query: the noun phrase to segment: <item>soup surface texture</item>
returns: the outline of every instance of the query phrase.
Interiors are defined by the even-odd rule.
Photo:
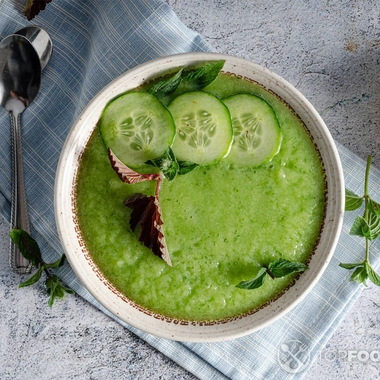
[[[83,154],[77,178],[77,213],[82,235],[92,259],[111,284],[131,300],[151,311],[169,317],[197,321],[220,320],[251,312],[282,293],[294,281],[295,276],[272,279],[268,276],[263,286],[253,290],[240,289],[235,286],[240,282],[254,278],[262,266],[279,258],[306,263],[313,251],[322,227],[325,203],[325,178],[319,155],[304,125],[290,109],[274,95],[252,82],[225,74],[221,74],[206,90],[222,99],[238,93],[249,93],[262,97],[273,107],[280,123],[283,135],[281,150],[270,162],[259,168],[239,167],[222,161],[216,164],[200,167],[185,175],[179,176],[171,182],[164,180],[161,186],[160,199],[166,240],[172,263],[172,268],[140,243],[128,224],[131,210],[123,205],[124,200],[135,193],[154,194],[155,184],[151,181],[130,185],[123,183],[111,167],[104,144],[96,128]]]

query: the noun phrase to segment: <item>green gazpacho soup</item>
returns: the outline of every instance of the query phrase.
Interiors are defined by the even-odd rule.
[[[203,90],[223,99],[235,94],[254,94],[266,100],[274,109],[282,130],[282,144],[279,153],[269,162],[258,168],[239,166],[224,160],[214,164],[202,166],[170,182],[164,179],[161,185],[160,198],[164,231],[172,265],[168,265],[137,240],[137,233],[131,231],[129,223],[131,210],[124,206],[125,199],[136,193],[154,194],[155,183],[148,181],[131,185],[122,182],[110,165],[106,148],[96,127],[83,154],[78,172],[76,194],[77,213],[82,235],[92,259],[111,284],[127,297],[148,310],[172,318],[199,321],[226,319],[251,312],[278,296],[295,281],[296,275],[273,279],[268,278],[262,287],[252,290],[239,289],[235,286],[242,281],[254,278],[261,267],[278,258],[307,263],[319,237],[323,222],[325,205],[325,177],[319,154],[303,123],[280,99],[254,82],[220,72],[216,80]]]

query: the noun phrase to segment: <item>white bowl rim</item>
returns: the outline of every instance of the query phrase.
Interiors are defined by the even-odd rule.
[[[61,242],[69,263],[81,282],[100,304],[121,320],[145,332],[158,336],[179,341],[207,342],[228,340],[249,334],[274,322],[295,307],[309,292],[321,277],[334,253],[342,227],[344,210],[344,184],[342,168],[338,152],[328,129],[319,114],[306,98],[293,86],[280,76],[261,66],[245,59],[217,53],[183,53],[151,60],[127,71],[102,89],[87,105],[69,132],[62,150],[56,173],[54,196],[56,223]],[[254,313],[232,319],[227,323],[195,323],[175,320],[146,312],[129,301],[111,286],[105,283],[105,279],[101,280],[102,276],[90,262],[77,231],[78,227],[73,207],[73,188],[80,158],[86,143],[94,129],[101,112],[108,101],[117,95],[136,86],[152,76],[181,66],[219,59],[226,61],[223,71],[232,72],[255,80],[274,92],[294,109],[307,126],[320,152],[325,165],[327,181],[329,186],[325,222],[319,244],[310,262],[309,270],[303,273],[293,286],[280,297]]]

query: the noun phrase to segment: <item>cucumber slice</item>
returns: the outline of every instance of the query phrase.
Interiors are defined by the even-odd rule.
[[[114,153],[124,164],[133,168],[145,167],[144,163],[149,160],[162,156],[172,143],[175,135],[175,127],[173,119],[167,108],[153,95],[147,93],[137,92],[131,92],[123,94],[109,102],[103,111],[99,121],[99,127],[102,138],[106,147],[111,149]]]
[[[172,148],[174,153],[178,160],[183,161],[188,161],[202,165],[206,165],[223,158],[228,154],[232,144],[233,134],[231,119],[228,109],[221,100],[214,96],[205,92],[199,91],[188,92],[176,97],[168,107],[173,116],[177,132]]]
[[[234,134],[234,141],[230,152],[226,160],[231,163],[243,166],[248,166],[257,167],[262,165],[271,160],[280,150],[282,139],[282,133],[279,122],[273,109],[266,101],[256,96],[248,94],[237,94],[223,100],[230,112],[231,116]]]

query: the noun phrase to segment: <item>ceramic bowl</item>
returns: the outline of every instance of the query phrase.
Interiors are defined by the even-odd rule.
[[[216,341],[232,339],[251,333],[268,325],[284,315],[304,298],[320,278],[327,266],[336,246],[341,229],[344,209],[344,188],[342,168],[335,144],[324,122],[310,103],[301,93],[285,80],[266,68],[246,60],[225,55],[210,53],[187,53],[157,59],[131,69],[113,81],[95,96],[86,107],[72,128],[63,147],[56,176],[55,191],[55,209],[57,225],[61,241],[69,263],[83,284],[89,291],[106,309],[125,322],[145,332],[166,338],[181,341]],[[255,81],[276,94],[293,109],[305,124],[320,153],[325,169],[327,188],[327,202],[324,226],[318,244],[309,264],[309,269],[300,275],[299,280],[280,297],[254,313],[220,322],[201,323],[177,320],[158,315],[137,305],[121,294],[111,285],[94,264],[81,236],[75,210],[75,185],[78,167],[82,153],[94,129],[102,111],[108,101],[123,92],[139,85],[147,79],[157,77],[160,73],[171,71],[179,67],[219,59],[226,60],[223,70]]]

